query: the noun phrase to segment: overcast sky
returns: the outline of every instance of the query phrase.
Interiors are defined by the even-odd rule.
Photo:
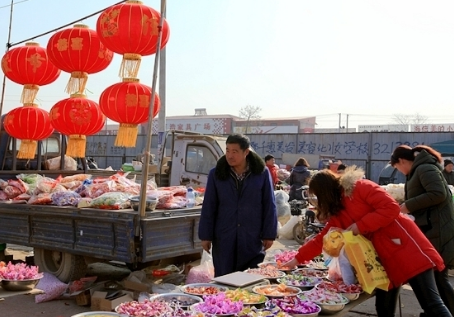
[[[378,1],[358,0],[309,1],[299,0],[167,0],[167,18],[171,32],[166,50],[167,60],[167,115],[193,115],[195,108],[206,108],[209,115],[226,114],[238,115],[241,108],[247,105],[260,106],[262,118],[317,116],[318,128],[338,127],[339,112],[342,116],[341,125],[346,125],[347,114],[350,128],[363,124],[390,124],[395,113],[410,115],[417,113],[427,117],[430,123],[454,123],[454,1],[382,0]],[[118,2],[114,0],[15,0],[11,38],[13,44],[34,37],[44,47],[52,34],[40,37],[38,35],[74,21]],[[120,80],[118,74],[121,57],[116,55],[112,64],[105,71],[89,76],[87,95],[96,101],[104,89]],[[48,111],[57,101],[69,97],[64,91],[69,74],[63,73],[56,82],[40,89],[37,102]],[[3,114],[20,105],[20,86],[7,80]],[[7,43],[10,0],[0,0],[0,42]],[[139,75],[141,82],[151,86],[154,59],[153,55],[144,57]],[[144,4],[160,10],[160,0],[143,0]],[[82,21],[95,30],[97,16]]]

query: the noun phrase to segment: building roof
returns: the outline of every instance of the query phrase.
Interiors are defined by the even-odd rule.
[[[242,118],[233,115],[225,114],[220,114],[218,115],[194,115],[176,116],[166,116],[166,119],[190,119],[205,118],[209,119],[228,118],[234,119],[237,120]]]
[[[230,118],[237,121],[247,121],[246,119],[237,116],[226,114],[220,114],[218,115],[197,115],[175,116],[166,116],[166,119],[184,119],[205,118]],[[314,116],[310,116],[306,117],[288,117],[270,118],[250,119],[249,121],[280,121],[299,120],[312,119],[316,117]]]

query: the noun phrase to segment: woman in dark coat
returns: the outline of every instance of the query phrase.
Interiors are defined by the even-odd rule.
[[[442,159],[440,153],[427,146],[420,145],[413,148],[403,145],[396,148],[391,157],[391,164],[406,176],[405,193],[405,201],[401,206],[401,212],[408,214],[414,217],[416,223],[442,257],[446,267],[442,272],[435,271],[435,275],[436,283],[443,301],[454,316],[454,291],[452,286],[449,281],[448,270],[454,268],[454,211],[452,195],[442,174]]]
[[[376,288],[376,308],[378,317],[386,317],[395,316],[395,309],[401,284],[408,281],[411,285],[421,307],[432,316],[452,316],[448,311],[438,293],[434,278],[433,269],[440,270],[444,269],[443,261],[439,254],[414,223],[407,217],[401,214],[399,205],[386,191],[374,182],[364,179],[364,171],[353,166],[346,169],[345,174],[339,175],[329,170],[323,170],[313,176],[309,184],[309,195],[317,196],[317,219],[327,224],[322,232],[299,248],[296,257],[283,265],[293,267],[300,263],[304,263],[320,254],[322,250],[324,237],[331,227],[350,230],[355,234],[361,234],[370,239],[376,250],[381,262],[387,273],[390,283],[388,292]]]
[[[277,235],[277,216],[274,192],[271,178],[262,158],[249,149],[250,143],[247,137],[240,135],[230,135],[227,140],[227,154],[219,159],[215,168],[210,171],[205,192],[198,232],[204,250],[208,252],[212,246],[213,261],[215,272],[215,277],[255,267],[264,260],[266,250],[271,247]]]
[[[301,156],[296,162],[293,168],[289,177],[288,182],[291,185],[289,193],[289,201],[294,200],[303,200],[302,194],[302,190],[300,189],[303,185],[307,185],[310,177],[309,165],[306,159]]]

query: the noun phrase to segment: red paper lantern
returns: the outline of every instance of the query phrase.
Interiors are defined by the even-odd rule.
[[[96,102],[86,98],[86,96],[82,94],[74,94],[69,98],[57,102],[51,109],[50,114],[50,121],[53,127],[64,135],[68,135],[69,137],[68,145],[66,155],[73,157],[85,157],[86,141],[86,136],[94,134],[98,132],[103,128],[105,121],[105,117]]]
[[[16,108],[10,111],[4,118],[4,127],[8,134],[16,138],[21,140],[21,143],[17,158],[24,159],[34,159],[37,147],[37,141],[47,138],[52,134],[54,130],[50,122],[49,116],[48,112],[40,108],[35,104],[24,104],[23,107]]]
[[[39,46],[39,44],[35,42],[27,42],[25,46],[14,48],[5,53],[2,59],[1,66],[6,77],[12,81],[19,84],[24,85],[24,87],[21,98],[21,102],[25,104],[33,103],[40,86],[49,84],[55,81],[60,74],[60,70],[54,65],[50,61],[45,48]]]
[[[66,88],[66,92],[71,93],[83,93],[87,82],[88,74],[98,73],[108,67],[113,58],[113,52],[107,48],[100,40],[96,31],[88,28],[88,26],[83,24],[77,24],[72,28],[63,30],[56,33],[50,38],[47,47],[48,56],[52,63],[60,69],[66,72],[71,73],[71,77]]]
[[[141,1],[133,0],[128,0],[126,2],[112,6],[103,11],[98,19],[96,28],[101,40],[108,48],[116,53],[124,55],[120,71],[120,77],[124,78],[129,77],[133,78],[137,77],[139,67],[140,67],[141,56],[145,56],[153,54],[157,51],[157,43],[159,32],[160,13],[150,7],[143,5]],[[161,44],[161,49],[165,46],[169,38],[170,31],[168,23],[164,21],[162,29]]]
[[[136,143],[138,128],[138,124],[148,121],[151,95],[151,87],[141,84],[137,78],[124,78],[123,82],[112,85],[106,88],[101,94],[99,104],[102,112],[110,119],[121,124],[115,142],[116,146],[134,147]],[[155,94],[154,105],[152,114],[154,118],[159,113],[160,105],[159,95]]]

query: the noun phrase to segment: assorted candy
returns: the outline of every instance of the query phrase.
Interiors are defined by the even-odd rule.
[[[304,292],[304,293],[299,295],[300,298],[304,300],[308,300],[314,302],[318,304],[344,304],[348,302],[348,299],[347,299],[343,296],[341,294],[322,289],[314,288],[312,290]]]
[[[297,250],[285,250],[283,251],[275,254],[275,260],[276,262],[285,263],[293,259],[298,252]]]
[[[292,297],[275,298],[266,303],[266,306],[272,308],[276,306],[280,308],[283,311],[290,314],[311,314],[315,313],[320,312],[321,308],[313,302],[306,300],[300,298],[295,296],[290,296]]]
[[[251,304],[264,303],[268,299],[266,296],[248,291],[248,290],[238,288],[240,289],[230,290],[226,290],[225,294],[227,298],[233,301],[240,301],[244,303],[242,304]]]
[[[117,313],[135,317],[140,317],[159,316],[164,314],[173,312],[172,307],[167,303],[163,301],[155,301],[145,300],[141,302],[135,301],[126,302],[122,303],[115,309]]]
[[[11,262],[6,263],[4,262],[0,262],[0,279],[11,280],[27,280],[41,278],[42,274],[37,271],[39,270],[38,266],[28,266],[27,264],[23,263],[12,264]]]
[[[286,285],[300,287],[312,287],[322,282],[323,280],[322,278],[316,277],[309,277],[296,273],[294,274],[288,274],[282,278],[278,279],[278,282]]]
[[[196,312],[201,312],[206,314],[215,315],[230,315],[239,313],[243,308],[243,304],[240,300],[235,302],[228,298],[225,293],[220,293],[215,295],[208,295],[203,297],[204,301],[193,306]]]
[[[341,281],[323,281],[316,287],[319,289],[323,289],[338,293],[360,293],[363,291],[360,285],[358,284],[354,284],[348,285]]]

